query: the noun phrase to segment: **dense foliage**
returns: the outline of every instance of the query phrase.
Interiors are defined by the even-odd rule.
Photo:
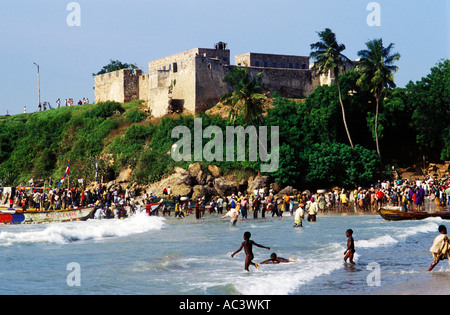
[[[187,126],[193,136],[194,116],[186,115],[165,117],[159,120],[148,120],[140,101],[123,104],[111,102],[62,108],[40,112],[0,118],[0,178],[5,186],[26,183],[32,178],[55,186],[63,175],[69,159],[71,164],[70,185],[74,186],[81,177],[86,183],[94,180],[96,157],[99,157],[99,177],[106,181],[113,180],[123,168],[131,167],[133,181],[144,184],[156,181],[173,171],[175,166],[187,168],[192,161],[175,162],[170,155],[171,146],[179,139],[171,139],[171,131],[178,126]],[[339,76],[342,101],[346,109],[348,126],[355,148],[349,145],[343,122],[337,85],[318,87],[306,100],[293,100],[274,96],[272,105],[264,116],[264,126],[279,126],[280,154],[279,166],[276,172],[268,173],[279,185],[290,185],[300,188],[319,188],[333,185],[348,186],[369,184],[379,175],[379,161],[374,141],[375,98],[373,94],[357,84],[358,72],[347,72]],[[417,82],[411,82],[404,88],[389,89],[379,105],[378,133],[383,159],[389,163],[413,164],[425,154],[429,160],[450,159],[450,105],[450,60],[444,60],[434,67],[428,76]],[[250,173],[258,174],[261,162],[248,161],[249,151],[246,147],[246,161],[212,161],[226,174],[240,174],[241,178]],[[229,119],[201,114],[203,131],[209,126],[218,126],[224,131],[231,123]],[[246,126],[247,122],[239,115],[233,124]],[[202,139],[204,146],[211,139]]]

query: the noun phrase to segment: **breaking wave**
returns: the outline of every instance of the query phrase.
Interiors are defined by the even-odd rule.
[[[0,246],[9,246],[22,243],[48,243],[65,244],[77,241],[95,240],[96,241],[112,237],[121,237],[148,232],[154,230],[160,230],[164,225],[165,219],[158,217],[150,217],[143,213],[124,220],[113,219],[109,220],[89,220],[84,222],[57,223],[35,226],[10,226],[8,230],[0,232]]]

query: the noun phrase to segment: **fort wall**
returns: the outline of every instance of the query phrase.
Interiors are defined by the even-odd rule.
[[[216,58],[212,59],[200,56],[197,56],[196,60],[195,87],[195,112],[201,112],[207,110],[216,104],[220,99],[222,95],[229,92],[230,88],[227,84],[223,82],[223,79],[232,67],[228,65],[224,65],[221,59]]]
[[[309,70],[309,57],[305,56],[283,55],[270,54],[256,53],[248,53],[235,56],[235,64],[238,66],[248,67],[284,69],[298,69]]]
[[[216,49],[197,48],[149,62],[149,73],[144,75],[140,69],[133,70],[125,69],[101,75],[95,77],[95,102],[109,101],[127,102],[137,99],[145,100],[154,117],[160,117],[173,112],[194,114],[205,111],[216,104],[223,94],[231,91],[230,87],[222,80],[234,66],[230,65],[230,51],[226,49]],[[317,76],[310,68],[309,57],[303,56],[281,55],[254,53],[247,53],[235,57],[236,66],[247,67],[249,74],[255,76],[262,71],[263,87],[270,91],[276,91],[282,96],[292,98],[305,98],[318,86],[326,82],[326,78]]]
[[[317,85],[317,81],[315,76],[311,70],[304,70],[267,68],[247,67],[249,75],[255,76],[262,71],[262,83],[265,90],[272,91],[276,91],[280,96],[290,98],[306,98],[311,93],[312,93]]]
[[[138,69],[124,69],[99,75],[94,78],[95,84],[95,102],[115,101],[120,102],[129,102],[139,98],[140,82],[140,77],[142,74],[142,70]]]

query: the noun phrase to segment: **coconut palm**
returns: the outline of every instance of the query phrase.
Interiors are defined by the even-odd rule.
[[[346,49],[345,44],[337,44],[336,36],[331,29],[327,28],[325,30],[318,33],[320,41],[310,45],[312,50],[309,56],[313,59],[314,63],[313,69],[318,70],[318,73],[328,75],[333,72],[338,89],[338,92],[344,126],[348,137],[349,142],[352,148],[354,147],[351,138],[347,125],[345,111],[342,99],[341,90],[338,78],[339,72],[346,70],[345,63],[351,60],[341,53]]]
[[[229,117],[233,123],[240,114],[246,123],[254,123],[261,119],[264,109],[264,102],[267,98],[262,91],[262,73],[260,73],[256,76],[252,76],[248,74],[247,68],[235,67],[225,76],[224,81],[230,85],[233,91],[222,96],[221,101],[226,105],[231,105]]]
[[[358,52],[360,59],[357,68],[360,73],[360,77],[357,82],[357,84],[365,86],[372,93],[375,98],[376,102],[375,127],[374,129],[376,142],[377,153],[381,162],[381,154],[379,146],[378,131],[378,125],[379,103],[384,91],[386,94],[389,88],[393,88],[396,86],[394,82],[394,73],[398,71],[398,67],[393,64],[400,59],[400,54],[392,52],[394,46],[393,42],[384,48],[382,39],[374,39],[366,43],[367,48]]]

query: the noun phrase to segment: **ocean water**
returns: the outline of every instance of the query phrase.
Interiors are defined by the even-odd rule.
[[[89,220],[85,222],[60,223],[40,225],[0,226],[0,294],[72,294],[77,295],[104,294],[197,295],[295,295],[338,294],[404,294],[417,293],[417,289],[447,283],[450,278],[450,268],[447,261],[441,262],[432,273],[425,272],[433,261],[429,249],[438,231],[438,226],[447,222],[435,218],[422,221],[389,222],[376,215],[319,215],[316,223],[304,222],[304,228],[293,228],[293,217],[286,215],[281,218],[250,219],[238,222],[236,227],[231,227],[228,219],[221,219],[217,214],[207,215],[198,221],[191,215],[184,219],[176,219],[172,217],[149,217],[142,214],[125,220]],[[268,258],[273,251],[281,257],[292,258],[299,261],[277,265],[261,265],[259,271],[251,266],[249,272],[244,271],[244,251],[232,258],[231,254],[240,247],[245,230],[252,233],[251,239],[260,244],[271,247],[270,250],[254,247],[254,262],[260,262]],[[345,230],[353,228],[356,250],[354,267],[343,262],[346,241]],[[73,270],[70,263],[75,263],[78,268]],[[74,286],[73,278],[79,280]]]

